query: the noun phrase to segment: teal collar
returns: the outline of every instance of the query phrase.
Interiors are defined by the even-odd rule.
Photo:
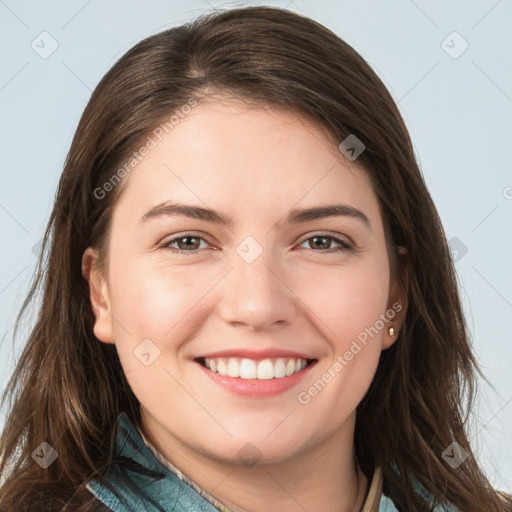
[[[113,489],[109,488],[98,480],[91,480],[87,486],[97,499],[115,512],[160,512],[164,511],[185,512],[195,511],[208,512],[216,512],[229,509],[222,507],[217,508],[191,486],[158,460],[150,449],[144,442],[140,434],[130,420],[127,414],[123,412],[118,416],[116,439],[116,454],[113,462],[104,476]],[[378,510],[380,512],[398,512],[391,499],[382,494]]]
[[[119,416],[117,425],[116,446],[116,463],[112,464],[105,476],[118,495],[95,479],[88,483],[88,489],[103,503],[115,512],[133,512],[137,511],[158,512],[164,511],[187,512],[194,510],[204,512],[218,512],[218,510],[172,472],[161,464],[146,445],[124,411]],[[142,467],[142,471],[146,470],[146,475],[135,471],[135,465]],[[156,474],[160,474],[164,478],[159,478]],[[161,508],[151,502],[156,502]]]

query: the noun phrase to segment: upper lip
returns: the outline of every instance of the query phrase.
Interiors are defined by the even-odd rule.
[[[270,358],[290,358],[315,359],[305,354],[294,351],[280,349],[278,348],[270,348],[262,350],[250,349],[242,349],[238,348],[236,349],[226,349],[208,353],[198,357],[197,359],[204,358],[218,358],[225,357],[223,358],[235,357],[248,359],[259,360]]]

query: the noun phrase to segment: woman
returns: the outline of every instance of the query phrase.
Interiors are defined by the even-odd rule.
[[[96,88],[81,119],[68,156],[43,245],[49,252],[48,263],[40,259],[37,276],[22,313],[40,285],[44,293],[40,314],[5,395],[14,399],[1,440],[3,485],[0,491],[0,510],[60,510],[405,511],[454,510],[480,512],[512,510],[512,497],[493,489],[476,462],[466,434],[462,403],[471,408],[477,365],[469,346],[453,267],[442,226],[417,165],[408,133],[387,89],[360,56],[334,34],[312,20],[280,8],[251,7],[212,14],[141,41],[115,64]]]

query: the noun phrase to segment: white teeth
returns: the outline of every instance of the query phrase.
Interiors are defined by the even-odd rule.
[[[264,380],[268,380],[274,378],[274,368],[271,359],[266,359],[259,362],[258,366],[257,375],[257,379]]]
[[[240,364],[234,359],[229,359],[227,369],[227,375],[230,377],[239,377],[240,375]]]
[[[240,377],[244,379],[255,379],[257,376],[257,366],[255,361],[247,359],[243,359],[240,365]]]
[[[249,359],[231,358],[205,358],[204,363],[205,367],[218,374],[235,378],[250,379],[269,380],[275,378],[282,378],[286,376],[290,376],[300,371],[306,367],[307,363],[306,359],[298,358],[290,359],[286,358],[268,359],[257,361]]]
[[[292,359],[287,362],[285,372],[287,377],[295,373],[295,361]]]
[[[275,364],[274,369],[274,377],[276,378],[280,378],[285,377],[286,373],[285,362],[283,359],[278,359]]]
[[[221,375],[227,375],[227,369],[226,364],[222,361],[218,361],[217,366],[217,372]],[[216,371],[214,370],[210,367],[211,371]]]

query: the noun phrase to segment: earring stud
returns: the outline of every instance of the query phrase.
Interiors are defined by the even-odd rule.
[[[390,336],[394,336],[395,334],[395,330],[393,326],[391,326],[390,328],[389,326],[388,332]]]

